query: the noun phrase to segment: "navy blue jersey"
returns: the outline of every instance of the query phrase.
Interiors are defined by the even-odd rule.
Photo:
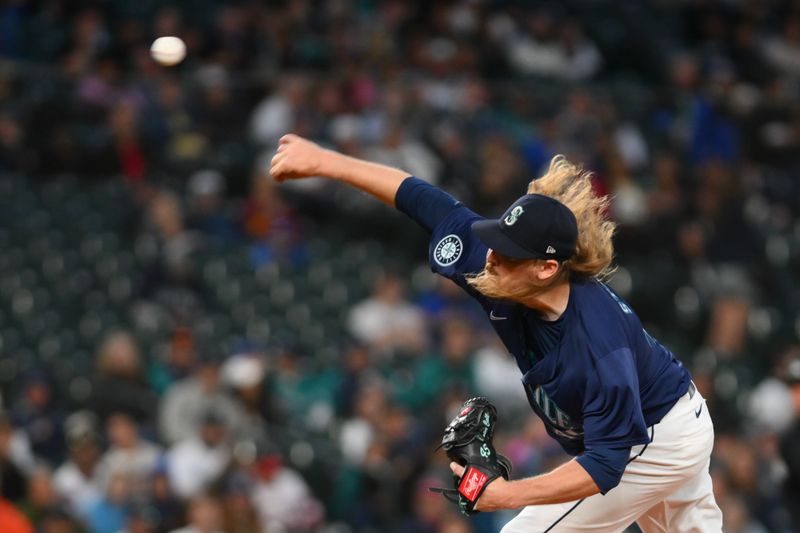
[[[637,316],[623,300],[599,280],[571,281],[568,305],[559,320],[549,323],[542,320],[535,311],[520,304],[490,299],[477,292],[466,283],[464,275],[481,272],[485,264],[487,247],[472,234],[471,223],[484,219],[442,191],[414,178],[403,181],[396,198],[396,206],[431,232],[429,259],[433,271],[454,281],[480,302],[495,330],[515,360],[522,374],[522,382],[532,408],[543,420],[549,434],[558,441],[567,453],[575,455],[603,492],[618,484],[628,460],[631,446],[650,442],[649,427],[657,423],[689,388],[690,374],[672,354],[645,331]]]

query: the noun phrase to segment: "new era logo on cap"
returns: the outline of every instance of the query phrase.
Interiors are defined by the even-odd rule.
[[[556,252],[555,248],[554,247],[549,245],[546,250],[546,253],[549,254],[555,254]]]

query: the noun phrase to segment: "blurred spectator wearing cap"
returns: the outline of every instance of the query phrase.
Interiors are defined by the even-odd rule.
[[[98,474],[100,479],[101,487],[106,488],[113,474],[119,472],[126,472],[132,485],[131,490],[133,495],[140,498],[148,495],[150,477],[157,467],[162,451],[160,447],[141,438],[139,426],[133,418],[124,413],[114,413],[107,419],[106,428],[109,446],[98,466]]]
[[[780,446],[780,451],[787,468],[787,475],[784,485],[784,497],[786,506],[792,517],[792,525],[795,529],[800,530],[800,508],[798,504],[800,500],[800,356],[796,351],[794,355],[786,364],[785,377],[791,393],[791,402],[790,407],[793,414],[793,422],[781,437]]]
[[[167,454],[167,469],[172,489],[180,497],[186,499],[196,496],[206,491],[223,474],[231,459],[231,448],[229,440],[229,431],[222,414],[211,407],[201,414],[199,430],[197,434],[179,441],[170,448]]]
[[[262,350],[256,345],[245,342],[236,348],[235,353],[225,361],[221,369],[221,380],[232,393],[239,408],[239,425],[234,428],[237,438],[248,438],[252,440],[258,440],[267,438],[267,424],[283,422],[283,415],[272,390],[271,384],[267,380],[267,360]]]
[[[252,492],[252,500],[259,514],[262,530],[273,532],[300,532],[313,531],[324,522],[324,511],[322,505],[314,497],[306,482],[296,471],[285,465],[281,455],[274,449],[263,450],[253,467],[256,482]]]
[[[84,513],[92,503],[100,499],[102,491],[98,476],[97,468],[101,452],[98,434],[91,413],[85,412],[80,412],[70,415],[65,422],[65,434],[69,458],[55,470],[53,477],[53,484],[56,491],[68,504],[70,509],[76,513]]]
[[[166,392],[160,401],[158,425],[161,438],[168,444],[173,444],[190,438],[198,434],[202,423],[202,416],[212,408],[221,414],[231,428],[235,431],[243,426],[244,416],[242,408],[221,385],[219,363],[208,357],[202,357],[195,365],[191,375],[174,383]]]
[[[156,396],[148,387],[143,375],[140,352],[134,338],[128,332],[121,331],[108,334],[103,340],[98,351],[97,372],[92,382],[91,394],[86,405],[104,421],[113,413],[121,412],[129,415],[141,424],[152,423],[156,409]]]
[[[210,496],[201,494],[193,498],[189,504],[188,515],[188,526],[170,531],[169,533],[223,533],[223,515],[220,503],[217,499]]]

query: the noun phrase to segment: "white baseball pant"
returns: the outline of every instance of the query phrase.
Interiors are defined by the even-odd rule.
[[[645,533],[722,532],[722,514],[714,498],[709,466],[714,437],[713,423],[701,394],[692,387],[659,422],[651,428],[651,441],[648,445],[634,447],[620,484],[604,495],[598,494],[582,500],[552,505],[526,507],[502,529],[502,533],[579,532],[611,533],[622,532],[635,521]]]

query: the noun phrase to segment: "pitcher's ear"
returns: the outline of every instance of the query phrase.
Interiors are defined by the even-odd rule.
[[[535,275],[538,280],[543,281],[550,279],[558,273],[560,267],[560,263],[553,259],[548,259],[546,260],[537,260],[534,269]]]

